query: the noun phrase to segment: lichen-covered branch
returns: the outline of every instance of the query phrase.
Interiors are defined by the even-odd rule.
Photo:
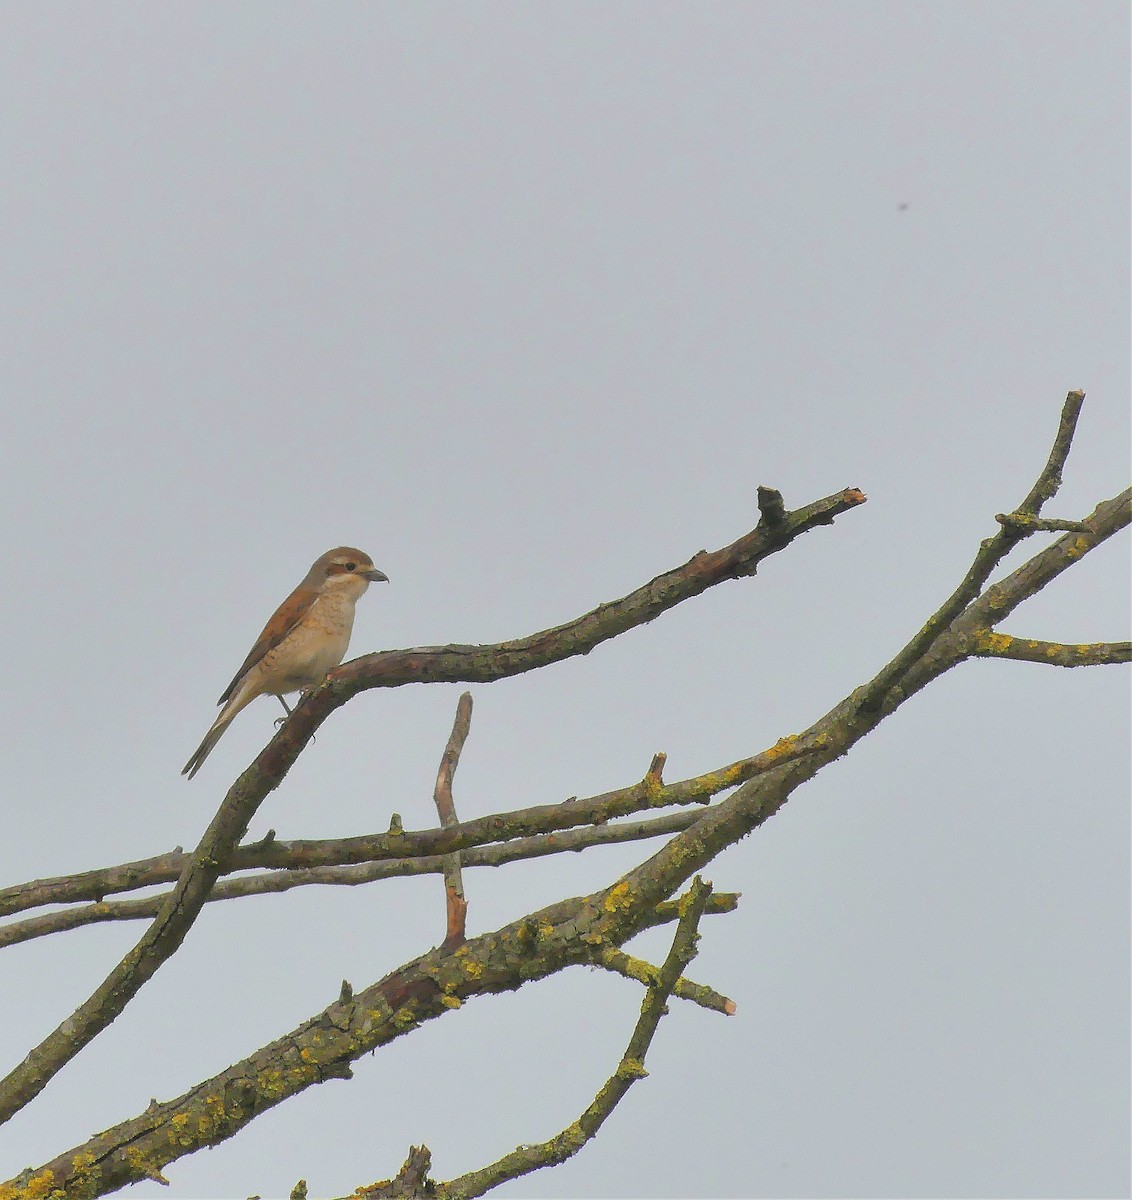
[[[615,817],[675,805],[700,805],[771,767],[813,751],[786,737],[764,752],[693,778],[665,785],[655,760],[640,783],[585,799],[576,799],[470,820],[450,830],[400,831],[342,839],[286,842],[277,839],[272,831],[262,840],[236,849],[227,869],[245,871],[256,865],[281,865],[289,870],[231,878],[215,886],[208,901],[274,893],[311,885],[358,885],[386,878],[438,872],[443,866],[437,849],[472,847],[461,855],[465,866],[498,866],[516,860],[653,837],[687,828],[697,814],[676,813],[649,820],[614,823]],[[104,902],[100,897],[109,892],[174,880],[189,858],[180,849],[156,858],[22,885],[0,892],[0,913],[90,897],[96,903],[0,926],[0,947],[93,923],[153,918],[166,898],[165,894],[122,902]],[[502,838],[514,839],[498,845],[480,844]]]
[[[835,758],[845,754],[887,714],[931,680],[970,656],[973,638],[1128,524],[1132,509],[1128,492],[1100,504],[1082,523],[1084,531],[1065,534],[982,595],[972,600],[924,645],[920,660],[908,665],[899,687],[892,689],[882,709],[863,703],[876,681],[856,691],[793,741],[799,750],[808,751],[747,781],[629,874],[616,886],[624,890],[624,910],[630,912],[651,906],[672,893],[723,849],[765,822],[782,806],[793,791]],[[1064,413],[1057,448],[1028,502],[1037,492],[1044,496],[1053,483],[1046,475],[1059,473],[1074,415],[1072,394]],[[625,934],[617,914],[598,919],[593,932],[615,945]]]
[[[409,1154],[396,1177],[358,1188],[347,1200],[417,1200],[435,1195],[434,1185],[427,1175],[431,1165],[431,1152],[424,1145],[411,1147]]]
[[[669,835],[688,827],[699,817],[699,812],[675,812],[660,817],[578,828],[469,849],[460,853],[463,867],[499,867],[507,863]],[[358,886],[387,879],[428,874],[443,874],[447,856],[431,855],[415,857],[382,859],[368,863],[265,872],[236,876],[217,882],[206,903],[285,892],[304,886]],[[0,948],[47,935],[101,923],[152,918],[158,912],[168,893],[148,897],[78,906],[0,925]]]
[[[144,1113],[98,1134],[82,1144],[0,1186],[0,1200],[40,1200],[56,1191],[73,1200],[87,1200],[143,1179],[160,1177],[164,1166],[185,1155],[228,1139],[262,1113],[315,1084],[351,1077],[350,1063],[477,996],[509,991],[571,965],[592,964],[603,942],[596,929],[602,914],[619,914],[623,925],[635,932],[681,919],[681,902],[662,903],[646,913],[627,910],[619,884],[592,896],[561,901],[451,949],[439,947],[405,965],[357,994],[345,984],[335,1002],[294,1030],[173,1100],[151,1103]],[[734,911],[736,895],[713,895],[705,901],[705,914]]]
[[[338,839],[280,840],[272,830],[266,838],[235,848],[224,867],[224,875],[265,867],[293,871],[310,868],[429,857],[512,839],[528,839],[581,826],[603,826],[618,818],[675,805],[699,805],[793,755],[802,753],[786,738],[767,750],[696,777],[665,785],[651,767],[640,782],[592,797],[578,798],[468,820],[450,829],[439,828],[414,832],[401,830]],[[115,866],[21,884],[0,890],[0,917],[41,906],[84,901],[100,902],[109,895],[175,881],[191,857],[179,848],[166,854]],[[406,869],[389,871],[390,875],[416,873]],[[473,857],[464,853],[463,864],[472,865]],[[480,859],[492,866],[497,860]],[[137,915],[150,915],[148,908]]]
[[[490,681],[538,668],[587,651],[718,583],[754,573],[759,561],[785,547],[797,536],[866,501],[863,493],[851,489],[789,514],[771,529],[760,526],[721,551],[698,554],[683,567],[667,572],[622,599],[596,609],[570,623],[519,640],[491,646],[448,646],[365,656],[332,671],[325,682],[306,695],[270,743],[233,784],[161,910],[139,940],[90,997],[0,1081],[0,1123],[4,1122],[37,1096],[53,1077],[122,1012],[132,998],[179,946],[199,914],[223,868],[264,799],[279,783],[318,727],[331,712],[363,689],[417,682]]]
[[[1103,501],[1081,523],[1083,531],[1068,533],[1058,538],[973,600],[902,681],[901,692],[907,698],[959,662],[971,657],[979,657],[979,646],[986,643],[987,635],[1019,606],[1128,525],[1132,517],[1132,490],[1127,490],[1113,498]]]
[[[1082,524],[1078,521],[1059,519],[1043,519],[1019,512],[1005,514],[1001,513],[995,515],[995,519],[1000,525],[1011,526],[1025,532],[1045,532],[1080,531]]]
[[[589,896],[560,901],[496,931],[420,956],[356,995],[345,985],[337,1000],[302,1026],[181,1096],[147,1110],[0,1189],[0,1200],[46,1195],[55,1190],[72,1197],[98,1196],[144,1178],[160,1178],[163,1166],[183,1155],[232,1136],[257,1116],[313,1084],[349,1077],[352,1061],[479,996],[510,990],[573,965],[637,965],[621,948],[635,934],[662,921],[687,919],[687,899],[670,899],[716,855],[768,820],[799,787],[852,747],[926,683],[978,653],[989,632],[1014,608],[1128,524],[1131,507],[1127,493],[1098,505],[1095,511],[1004,579],[986,588],[991,573],[1011,546],[1037,529],[1024,520],[1006,522],[999,534],[985,541],[961,585],[914,638],[872,681],[857,689],[807,729],[784,739],[723,787],[701,785],[697,800],[739,784],[729,796],[703,809],[663,816],[683,823],[661,848],[613,884]],[[233,867],[242,852],[234,848],[257,804],[277,783],[320,721],[358,689],[442,678],[489,679],[512,673],[533,654],[552,662],[615,635],[624,620],[647,620],[716,578],[723,554],[732,578],[751,571],[759,557],[799,533],[798,514],[781,511],[773,495],[759,496],[764,518],[758,530],[717,555],[701,555],[622,600],[534,638],[492,647],[443,647],[371,656],[346,665],[307,698],[235,787],[159,913],[153,929],[177,919],[178,906],[201,907],[219,872]],[[539,809],[529,826],[512,814],[419,834],[391,833],[334,843],[269,843],[244,849],[252,855],[289,854],[288,864],[335,871],[388,868],[375,851],[417,864],[459,851],[466,866],[476,854],[506,856],[524,840],[589,838],[600,830],[578,827],[571,805],[591,803],[572,800]],[[578,1124],[544,1145],[545,1165],[577,1150],[629,1086],[651,1033],[643,1013],[621,1067]],[[1070,393],[1049,461],[1017,513],[1033,519],[1057,487],[1083,397]],[[614,816],[654,807],[653,799],[669,793],[656,760],[643,781],[606,806]],[[647,963],[646,1006],[676,991],[683,967],[669,968],[678,956],[676,944],[659,974]],[[487,1178],[475,1172],[447,1185],[450,1196],[480,1194],[465,1189]],[[502,1160],[511,1178],[532,1167],[510,1156]],[[807,516],[814,524],[832,519],[836,505]],[[337,866],[319,866],[322,853],[334,853]],[[702,911],[720,911],[713,896]]]
[[[593,1138],[636,1080],[648,1076],[643,1063],[671,994],[685,997],[729,1015],[735,1011],[734,1003],[702,986],[684,980],[682,973],[695,956],[699,924],[712,895],[712,885],[697,878],[687,894],[676,903],[680,919],[666,962],[659,968],[617,952],[619,961],[603,955],[601,964],[646,984],[648,989],[641,1013],[617,1069],[576,1122],[544,1143],[522,1146],[488,1166],[442,1184],[427,1178],[432,1156],[426,1147],[413,1147],[396,1178],[358,1187],[352,1195],[359,1198],[435,1197],[439,1200],[472,1200],[507,1181],[562,1162],[576,1154]],[[613,963],[624,960],[625,967]]]
[[[1062,409],[1059,425],[1048,460],[1028,494],[1011,516],[1022,519],[1004,523],[995,535],[983,541],[968,572],[955,591],[907,644],[861,691],[859,706],[864,713],[875,712],[883,705],[908,671],[912,669],[957,616],[979,595],[993,571],[1018,543],[1035,530],[1021,522],[1026,518],[1036,518],[1043,504],[1055,495],[1061,484],[1063,468],[1070,449],[1084,399],[1084,392],[1072,391],[1068,395]]]
[[[1079,528],[1056,539],[1015,570],[988,588],[985,593],[972,603],[957,624],[969,629],[979,624],[992,629],[1020,605],[1115,534],[1128,526],[1132,516],[1132,489],[1126,489],[1117,495],[1098,503],[1092,512],[1079,523]]]
[[[659,969],[645,960],[631,956],[616,947],[609,946],[602,949],[597,963],[606,969],[647,986],[656,980]],[[710,1010],[733,1016],[736,1010],[735,1002],[711,988],[680,977],[674,986],[673,993],[678,998],[688,1000]]]
[[[438,1200],[471,1200],[508,1180],[519,1178],[536,1170],[561,1163],[576,1154],[599,1130],[635,1082],[648,1075],[643,1063],[660,1021],[667,1011],[666,1003],[686,967],[695,956],[698,925],[712,886],[697,878],[680,902],[681,915],[668,956],[648,988],[639,1018],[618,1067],[577,1121],[551,1139],[540,1144],[520,1146],[494,1163],[445,1183],[435,1184],[435,1194]]]
[[[985,629],[974,638],[972,657],[1002,658],[1070,668],[1088,666],[1123,664],[1132,661],[1132,642],[1070,644],[1017,637]]]

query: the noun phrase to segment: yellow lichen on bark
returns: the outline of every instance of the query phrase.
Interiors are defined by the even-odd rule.
[[[621,881],[613,886],[609,891],[604,901],[603,906],[606,911],[611,913],[631,907],[630,885],[626,881]]]
[[[786,735],[778,740],[773,747],[766,751],[764,757],[771,761],[774,761],[789,754],[793,750],[799,739],[797,735]]]
[[[51,1170],[45,1170],[31,1177],[22,1189],[0,1184],[0,1200],[47,1200],[55,1194],[61,1194],[54,1191],[55,1176]]]

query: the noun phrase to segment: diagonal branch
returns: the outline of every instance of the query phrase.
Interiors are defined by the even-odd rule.
[[[405,965],[356,997],[344,990],[338,1002],[297,1029],[176,1100],[153,1105],[145,1114],[115,1127],[16,1181],[16,1187],[57,1188],[75,1197],[99,1195],[149,1176],[177,1157],[230,1137],[262,1112],[316,1083],[348,1076],[350,1062],[475,996],[509,990],[577,963],[598,961],[604,946],[621,944],[647,927],[679,914],[668,898],[721,849],[740,840],[776,812],[796,788],[855,745],[883,719],[884,712],[869,714],[860,707],[860,688],[805,731],[779,742],[776,758],[724,800],[696,815],[695,823],[615,884],[590,896],[561,901],[490,934],[484,934],[449,952],[441,948]],[[1113,501],[1100,505],[1091,518],[1089,536],[1059,550],[1062,540],[1031,560],[1047,580],[1076,562],[1127,522],[1127,500],[1123,509]],[[964,659],[963,646],[940,666],[926,656],[916,669],[927,681]],[[963,621],[986,621],[984,597],[963,616]],[[170,1127],[201,1131],[173,1145],[165,1133]],[[1007,600],[1021,586],[1007,581]],[[912,692],[905,687],[897,705]]]
[[[506,1181],[519,1178],[536,1170],[561,1163],[579,1152],[595,1135],[636,1081],[647,1076],[644,1060],[660,1021],[667,1011],[666,1004],[684,970],[696,955],[697,929],[712,887],[697,877],[688,892],[680,901],[681,915],[668,956],[649,987],[641,1007],[641,1013],[618,1067],[577,1121],[553,1138],[540,1144],[522,1146],[488,1166],[434,1186],[438,1200],[471,1200]]]
[[[258,758],[234,783],[162,909],[141,938],[89,998],[0,1081],[0,1125],[26,1106],[68,1062],[108,1026],[180,945],[199,914],[222,869],[264,799],[278,784],[323,720],[350,697],[367,688],[417,682],[490,681],[537,668],[582,653],[722,581],[753,574],[759,561],[785,547],[796,537],[865,502],[864,494],[853,488],[761,525],[722,551],[698,554],[681,568],[665,573],[621,600],[600,607],[570,623],[519,640],[486,647],[439,647],[365,656],[332,671],[325,682],[308,694]]]
[[[279,781],[266,781],[254,765],[236,781],[180,876],[177,885],[135,947],[117,965],[93,994],[0,1082],[0,1123],[4,1122],[30,1102],[62,1068],[118,1016],[130,1000],[177,949],[199,913],[219,873],[221,862],[243,835],[260,801]]]
[[[1055,495],[1061,484],[1061,474],[1071,446],[1084,398],[1084,392],[1071,391],[1063,406],[1058,430],[1047,462],[1031,490],[1015,512],[1023,521],[1005,522],[995,535],[983,541],[968,572],[956,590],[920,630],[862,691],[859,704],[862,712],[871,713],[881,708],[902,679],[953,621],[981,592],[992,572],[1017,544],[1033,530],[1025,525],[1024,518],[1037,517],[1043,504]]]
[[[324,683],[307,695],[256,762],[268,774],[284,773],[311,735],[328,714],[358,692],[379,687],[398,687],[407,683],[454,682],[492,682],[589,652],[602,643],[652,620],[664,612],[722,582],[755,574],[759,563],[808,531],[832,523],[837,516],[866,502],[865,494],[852,487],[779,517],[776,505],[782,497],[770,489],[760,489],[759,499],[764,518],[757,527],[727,547],[713,552],[701,551],[681,567],[666,572],[621,599],[603,604],[570,622],[523,638],[485,646],[454,645],[367,654],[335,668]]]
[[[697,878],[688,892],[678,903],[680,918],[666,962],[660,968],[620,955],[630,965],[626,971],[606,960],[601,964],[647,984],[648,989],[640,1016],[617,1069],[576,1122],[548,1142],[523,1146],[486,1167],[441,1184],[427,1178],[432,1156],[426,1147],[413,1147],[396,1178],[357,1188],[352,1196],[370,1198],[431,1196],[441,1200],[471,1200],[507,1181],[562,1162],[577,1153],[594,1136],[636,1080],[648,1076],[643,1063],[661,1019],[667,1012],[666,1002],[670,995],[685,996],[720,1012],[734,1013],[734,1003],[708,989],[683,979],[682,972],[695,956],[699,922],[712,893],[712,885]]]
[[[987,589],[986,593],[973,602],[963,616],[961,624],[991,627],[998,624],[1024,601],[1034,595],[1059,575],[1077,563],[1081,558],[1128,525],[1132,519],[1132,487],[1109,499],[1103,501],[1081,522],[1078,530],[1059,537],[1011,573]]]
[[[785,803],[793,791],[830,762],[846,753],[888,714],[926,684],[970,655],[973,635],[1003,617],[1027,597],[1073,565],[1129,523],[1132,508],[1128,491],[1099,505],[1083,523],[1086,531],[1066,534],[972,602],[925,646],[919,659],[908,662],[904,679],[883,708],[869,707],[863,702],[875,682],[857,690],[795,739],[793,760],[752,778],[724,800],[700,815],[699,819],[616,885],[622,892],[616,903],[595,921],[594,934],[616,944],[623,940],[633,915],[667,897],[722,850],[764,823]]]
[[[977,656],[978,646],[994,626],[1011,614],[1016,608],[1129,524],[1132,519],[1132,488],[1112,498],[1103,501],[1081,522],[1082,530],[1059,537],[977,598],[954,620],[951,627],[904,679],[902,687],[905,696],[911,695],[964,659]]]
[[[594,933],[604,893],[561,901],[449,950],[439,947],[401,967],[356,995],[345,985],[336,1001],[290,1032],[172,1100],[152,1103],[142,1114],[109,1128],[38,1168],[30,1169],[0,1188],[0,1195],[30,1199],[60,1193],[73,1200],[105,1195],[129,1183],[158,1178],[166,1165],[201,1148],[222,1143],[266,1111],[316,1084],[351,1077],[350,1062],[413,1031],[425,1021],[448,1013],[472,996],[513,990],[534,979],[544,978],[571,964],[592,963],[600,937]],[[636,931],[677,920],[682,915],[680,902],[666,902],[633,917]],[[704,913],[727,913],[737,908],[735,894],[711,895]]]
[[[739,840],[776,812],[795,789],[869,733],[886,713],[862,704],[872,684],[852,694],[802,734],[783,740],[788,751],[740,786],[729,798],[696,815],[694,823],[617,883],[589,897],[562,901],[449,952],[441,948],[404,966],[355,998],[345,990],[338,1002],[290,1034],[184,1096],[110,1130],[19,1181],[21,1185],[60,1189],[73,1196],[102,1194],[124,1183],[148,1177],[181,1154],[229,1137],[261,1112],[315,1083],[348,1075],[350,1062],[475,996],[511,989],[577,962],[594,961],[603,945],[618,945],[674,910],[668,898],[722,848]],[[976,601],[924,643],[923,653],[904,671],[901,686],[891,692],[886,708],[896,708],[911,693],[911,683],[930,680],[970,654],[970,632],[1002,617],[993,597],[999,587],[1003,604],[1020,601],[1036,578],[1052,579],[1127,522],[1127,514],[1106,501],[1093,515],[1089,533],[1063,538]],[[288,744],[287,726],[244,777],[269,791],[298,750]],[[334,692],[337,675],[300,706],[288,726],[311,727],[342,700]],[[174,1147],[166,1135],[172,1124],[196,1130],[200,1115],[209,1113],[207,1130]],[[944,663],[934,648],[944,632],[956,642],[952,658]],[[359,686],[394,686],[390,683],[366,682]]]

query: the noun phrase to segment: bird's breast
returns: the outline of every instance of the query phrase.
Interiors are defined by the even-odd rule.
[[[281,694],[310,688],[319,683],[330,670],[341,663],[348,647],[354,616],[354,604],[352,598],[333,596],[319,596],[300,622],[282,642],[264,657],[263,692]]]

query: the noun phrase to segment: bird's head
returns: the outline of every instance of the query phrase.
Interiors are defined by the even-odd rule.
[[[338,547],[327,552],[313,564],[305,582],[318,591],[342,588],[357,596],[361,595],[371,582],[388,581],[388,577],[375,566],[367,554],[353,547]]]

